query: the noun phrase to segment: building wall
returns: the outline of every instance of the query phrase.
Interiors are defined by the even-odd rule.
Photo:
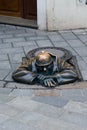
[[[47,29],[50,30],[61,30],[68,29],[83,28],[87,28],[87,5],[85,4],[86,2],[86,0],[46,0],[47,4],[46,2],[47,5],[45,5],[46,7],[46,21]]]

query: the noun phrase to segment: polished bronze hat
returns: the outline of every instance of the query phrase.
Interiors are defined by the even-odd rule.
[[[49,65],[53,62],[53,60],[50,54],[49,53],[45,51],[41,51],[36,57],[36,65],[40,66],[44,66]]]

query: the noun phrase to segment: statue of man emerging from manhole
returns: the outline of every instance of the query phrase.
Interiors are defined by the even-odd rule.
[[[66,60],[62,58],[58,58],[58,56],[53,55],[53,54],[46,51],[40,51],[35,57],[31,58],[29,58],[29,59],[25,57],[26,58],[23,58],[21,65],[12,75],[12,77],[15,81],[23,83],[32,84],[33,84],[37,83],[47,87],[54,87],[58,85],[69,83],[71,83],[77,80],[78,78],[76,71],[74,67],[75,67],[71,62],[70,64],[69,60]]]

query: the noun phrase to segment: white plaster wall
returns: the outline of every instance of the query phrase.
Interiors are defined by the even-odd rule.
[[[84,2],[82,3],[79,2],[79,0],[46,0],[47,2],[47,26],[48,30],[56,30],[71,29],[80,28],[84,28],[86,27],[87,29],[87,5],[84,4]]]

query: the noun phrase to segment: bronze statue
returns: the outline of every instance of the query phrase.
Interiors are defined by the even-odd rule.
[[[53,54],[46,51],[40,51],[35,57],[31,57],[31,58],[24,57],[22,60],[21,66],[12,74],[12,78],[16,81],[18,82],[30,84],[34,84],[37,83],[47,87],[54,87],[58,85],[69,83],[71,83],[77,80],[78,78],[74,64],[69,60],[71,59],[67,59],[67,60],[63,58],[58,57],[58,56]]]

